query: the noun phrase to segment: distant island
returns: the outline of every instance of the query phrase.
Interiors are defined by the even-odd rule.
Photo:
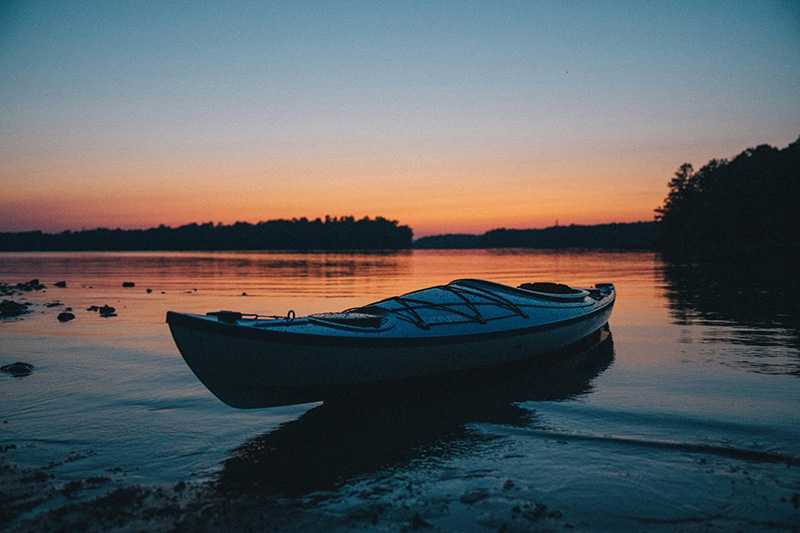
[[[0,251],[82,251],[97,250],[120,251],[173,250],[270,250],[281,249],[304,250],[378,249],[402,249],[411,247],[413,236],[412,228],[382,217],[357,219],[351,216],[329,217],[312,219],[303,218],[270,220],[256,223],[238,222],[229,225],[208,223],[183,225],[175,228],[162,225],[147,229],[99,229],[50,233],[35,231],[11,233],[0,233]]]
[[[556,249],[571,248],[628,250],[637,249],[653,249],[656,243],[657,233],[656,222],[615,223],[592,225],[576,225],[556,226],[540,229],[495,229],[479,235],[467,234],[450,234],[429,236],[418,239],[413,243],[416,248],[527,248]]]

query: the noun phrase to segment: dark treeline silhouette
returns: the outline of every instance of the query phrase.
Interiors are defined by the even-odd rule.
[[[669,182],[669,192],[662,206],[656,209],[656,222],[646,222],[556,226],[540,229],[495,229],[479,235],[451,234],[424,237],[412,243],[417,248],[506,248],[660,249],[667,257],[709,259],[737,257],[800,256],[800,241],[792,230],[793,207],[800,194],[800,143],[799,139],[783,149],[762,145],[747,149],[730,160],[714,158],[696,172],[690,163],[682,164]],[[239,222],[229,225],[208,223],[186,225],[175,228],[164,226],[141,230],[105,229],[70,231],[53,234],[36,231],[0,234],[0,251],[117,250],[206,250],[263,249],[328,250],[353,249],[399,249],[411,247],[413,235],[412,228],[382,217],[357,219],[347,216],[310,219],[273,220],[256,223]]]
[[[658,246],[667,256],[712,259],[736,257],[791,256],[800,252],[800,240],[791,228],[796,226],[797,212],[796,202],[800,196],[800,139],[783,149],[762,145],[745,150],[730,160],[714,158],[696,172],[690,163],[682,164],[669,182],[669,192],[662,206],[656,210],[656,218],[659,222]]]
[[[12,233],[0,233],[0,251],[116,250],[240,250],[263,249],[337,250],[348,249],[398,249],[411,247],[413,235],[412,228],[382,217],[357,219],[351,216],[327,217],[314,219],[269,220],[257,223],[236,222],[230,225],[207,223],[186,225],[174,228],[162,225],[154,228],[133,230],[100,228],[91,230],[72,231],[50,234],[39,231]]]
[[[459,234],[439,235],[420,238],[413,245],[418,248],[503,248],[508,247],[539,248],[634,249],[650,249],[654,247],[657,231],[655,222],[635,222],[633,223],[617,223],[593,225],[578,225],[556,226],[540,229],[495,229],[479,235]]]

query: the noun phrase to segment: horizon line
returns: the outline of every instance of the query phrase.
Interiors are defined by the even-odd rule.
[[[356,221],[368,219],[373,220],[383,219],[395,223],[400,227],[405,226],[411,228],[414,240],[437,236],[462,235],[478,236],[492,231],[505,230],[515,230],[519,231],[534,230],[543,230],[560,227],[591,226],[600,226],[618,224],[632,224],[657,222],[654,218],[650,220],[616,221],[609,221],[594,223],[561,223],[557,220],[551,225],[532,227],[509,226],[499,225],[480,232],[434,232],[417,235],[413,227],[398,220],[380,215],[371,216],[367,215],[359,218],[351,215],[327,215],[310,218],[305,216],[286,218],[264,219],[254,222],[246,220],[239,220],[228,223],[217,221],[194,221],[174,225],[160,224],[147,226],[117,227],[104,226],[88,227],[83,227],[79,229],[67,229],[50,231],[42,229],[8,230],[0,230],[0,234],[15,234],[34,233],[38,232],[47,235],[56,235],[69,232],[74,233],[86,231],[144,231],[158,229],[162,227],[172,229],[194,225],[232,226],[238,224],[245,224],[254,225],[273,222],[306,220],[310,222],[320,221],[325,223],[327,219],[332,221],[351,218]]]

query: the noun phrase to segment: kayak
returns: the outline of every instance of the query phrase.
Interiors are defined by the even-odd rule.
[[[358,390],[380,391],[383,387],[412,386],[416,380],[431,380],[441,376],[507,365],[562,350],[597,332],[607,324],[617,295],[612,283],[598,283],[593,288],[580,289],[554,283],[528,283],[515,287],[478,279],[459,279],[444,285],[430,287],[344,311],[296,317],[291,310],[286,317],[250,315],[232,311],[211,312],[203,315],[167,311],[166,320],[175,342],[186,363],[202,383],[223,402],[236,408],[258,408],[325,400]]]

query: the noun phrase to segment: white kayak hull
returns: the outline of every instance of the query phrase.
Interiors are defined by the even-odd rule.
[[[345,336],[297,335],[269,329],[245,328],[203,316],[169,312],[167,320],[176,344],[188,365],[196,375],[220,400],[233,407],[254,408],[324,400],[356,387],[389,384],[453,373],[500,366],[559,351],[597,332],[608,322],[614,302],[613,290],[609,296],[579,314],[572,313],[566,318],[539,324],[532,318],[515,320],[513,329],[495,329],[491,331],[452,335],[387,336],[378,334]]]

